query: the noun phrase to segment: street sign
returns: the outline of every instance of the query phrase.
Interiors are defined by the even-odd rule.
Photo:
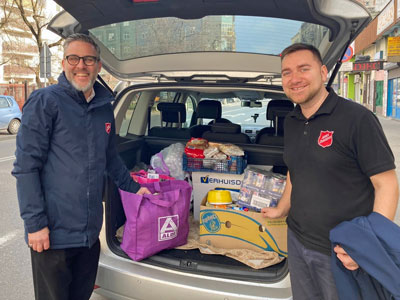
[[[378,70],[382,70],[383,68],[383,61],[378,61],[374,62],[368,62],[354,63],[353,66],[353,71],[365,71]]]
[[[350,60],[353,56],[354,55],[354,51],[352,46],[349,46],[346,51],[342,59],[342,62],[346,62]]]
[[[40,49],[40,78],[47,78],[51,77],[51,53],[46,43],[44,43],[42,47]]]

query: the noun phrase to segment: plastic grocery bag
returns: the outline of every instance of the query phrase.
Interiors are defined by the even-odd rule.
[[[168,181],[142,184],[143,187],[147,187],[153,194],[140,195],[120,190],[121,199],[127,220],[125,224],[123,237],[121,247],[129,257],[136,261],[144,259],[165,249],[173,248],[182,245],[186,243],[189,229],[189,223],[188,219],[192,188],[189,183],[183,180],[170,180]]]
[[[162,174],[169,175],[179,180],[183,180],[185,176],[182,166],[182,157],[185,147],[185,145],[181,143],[175,143],[163,149],[158,153],[151,157],[150,164],[157,173]]]

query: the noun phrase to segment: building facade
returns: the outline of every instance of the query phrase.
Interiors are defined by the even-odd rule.
[[[0,39],[0,84],[21,84],[25,83],[32,84],[36,83],[36,67],[39,62],[39,50],[32,33],[21,19],[17,7],[13,1],[4,0],[10,4],[4,6],[0,12],[0,16],[2,20],[8,19],[1,30]],[[62,9],[52,1],[44,1],[44,7],[43,16],[35,16],[29,5],[23,6],[27,19],[33,23],[35,17],[44,18],[53,16]],[[42,39],[49,44],[58,40],[59,37],[47,30],[42,30]],[[52,52],[58,61],[60,58],[60,52],[61,48],[53,48]],[[54,69],[55,73],[59,72],[61,68],[57,67],[58,63]]]
[[[100,41],[120,60],[146,56],[155,55],[162,53],[171,53],[199,51],[231,51],[236,49],[235,41],[236,41],[234,28],[235,16],[212,16],[207,18],[207,23],[203,19],[193,20],[184,20],[175,18],[153,19],[134,21],[129,21],[105,26],[90,31],[96,36],[96,38]],[[148,42],[153,40],[153,44]]]
[[[380,115],[400,119],[400,0],[390,0],[386,4],[364,31],[359,35],[351,46],[354,54],[353,58],[348,62],[344,62],[339,72],[340,84],[339,93],[344,97],[349,98],[367,107],[371,110]]]

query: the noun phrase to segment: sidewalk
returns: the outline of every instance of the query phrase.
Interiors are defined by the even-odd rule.
[[[394,155],[397,168],[396,171],[399,182],[400,184],[400,120],[388,117],[378,116],[378,118],[381,123],[385,133]],[[397,213],[395,219],[396,224],[400,225],[400,206],[398,206]]]

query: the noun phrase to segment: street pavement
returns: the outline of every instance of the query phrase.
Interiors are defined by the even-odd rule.
[[[390,118],[382,117],[378,117],[381,123],[385,133],[394,155],[397,167],[396,171],[399,182],[400,182],[400,120]],[[400,225],[400,204],[397,209],[395,220],[394,220],[396,224]]]
[[[23,239],[23,224],[19,215],[17,199],[15,187],[15,179],[10,174],[14,160],[15,144],[15,136],[8,135],[5,131],[0,131],[0,188],[2,207],[0,211],[0,296],[0,300],[34,300],[29,251]],[[400,121],[383,117],[379,117],[384,130],[399,166],[397,173],[399,179],[400,177]],[[400,226],[400,207],[398,207],[395,222]],[[107,300],[106,298],[94,294],[90,300]]]

